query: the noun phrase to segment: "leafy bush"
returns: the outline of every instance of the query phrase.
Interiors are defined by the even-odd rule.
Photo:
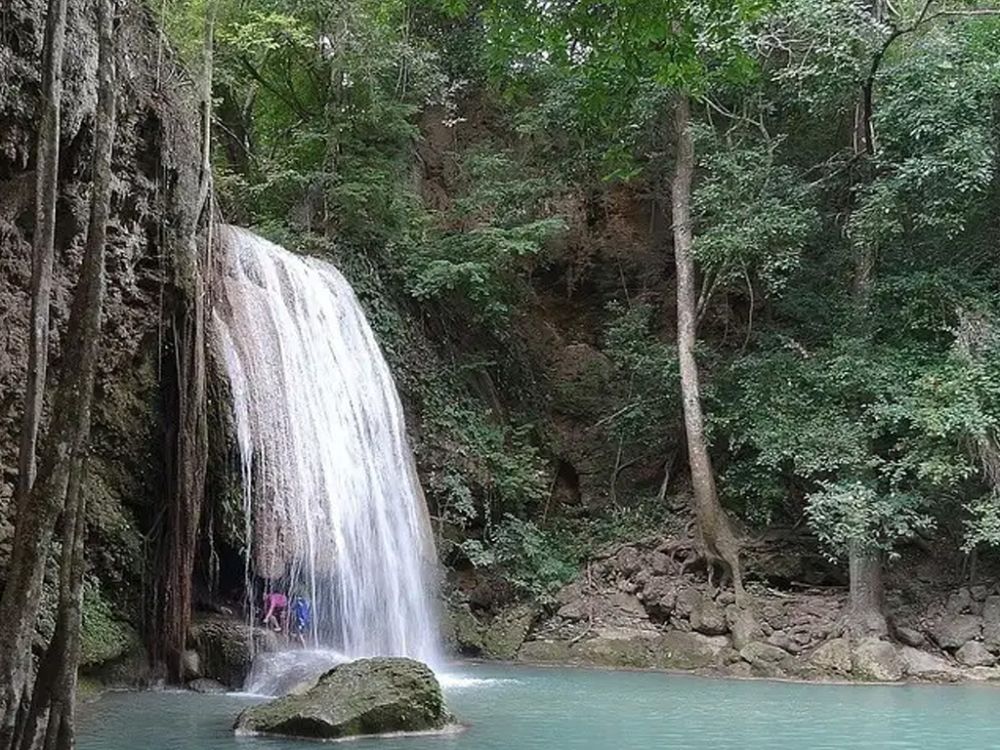
[[[511,583],[522,593],[540,601],[547,601],[562,586],[574,577],[578,569],[578,557],[565,539],[554,533],[539,528],[533,522],[506,515],[501,521],[490,529],[486,540],[468,539],[463,543],[462,548],[469,560],[477,567],[501,568]]]

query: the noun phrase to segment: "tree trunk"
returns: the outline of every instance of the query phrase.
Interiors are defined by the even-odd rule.
[[[860,637],[869,636],[885,636],[888,632],[887,621],[884,612],[883,561],[881,552],[866,549],[860,545],[851,545],[849,553],[849,567],[850,589],[848,617],[848,627],[852,635]]]
[[[212,52],[214,29],[214,4],[210,2],[206,9],[203,55],[202,105],[202,166],[198,214],[206,213],[205,253],[198,253],[194,231],[190,255],[178,259],[176,282],[185,298],[174,322],[174,337],[177,359],[177,439],[174,465],[171,469],[175,477],[174,496],[168,509],[167,570],[162,602],[163,650],[167,668],[172,681],[179,682],[183,677],[182,663],[190,624],[192,599],[191,583],[196,555],[196,546],[205,486],[208,433],[206,393],[205,336],[206,315],[203,265],[210,264],[213,217],[211,182],[211,130]]]
[[[18,481],[16,490],[17,528],[23,527],[22,516],[34,514],[28,502],[35,479],[36,467],[36,446],[43,405],[47,366],[49,311],[54,250],[60,137],[61,131],[60,112],[67,5],[66,0],[48,0],[43,58],[42,105],[36,152],[35,223],[33,238],[29,347],[18,463]],[[35,619],[34,612],[16,612],[8,606],[22,607],[18,596],[33,590],[32,582],[40,576],[45,554],[20,561],[14,553],[9,563],[1,611],[5,613],[0,623],[0,748],[8,746],[12,740],[22,693],[30,664],[30,638]],[[35,544],[34,540],[22,533],[19,538],[21,547]],[[18,549],[18,535],[15,533],[14,550]]]
[[[698,368],[695,356],[697,307],[691,212],[691,189],[695,164],[693,139],[690,128],[690,109],[687,95],[680,95],[675,99],[674,124],[676,151],[676,165],[671,187],[674,249],[677,280],[677,342],[684,418],[701,553],[705,556],[711,578],[714,564],[723,563],[731,574],[738,600],[744,597],[737,542],[728,518],[720,504],[705,435]]]
[[[861,539],[850,545],[848,552],[849,576],[849,601],[847,624],[849,632],[856,637],[883,636],[888,633],[882,577],[883,571],[883,556],[881,552],[867,548]],[[873,60],[869,74],[863,85],[854,126],[854,150],[861,169],[856,178],[863,183],[870,179],[870,167],[876,151],[873,117],[873,94],[876,75],[885,53],[895,35],[891,35],[878,52]],[[864,236],[851,239],[854,256],[854,271],[851,288],[855,334],[866,337],[869,331],[873,282],[878,249]],[[874,19],[881,20],[887,17],[888,9],[882,0],[874,0],[870,6]]]
[[[80,276],[75,290],[66,340],[75,344],[67,347],[54,404],[52,426],[37,481],[33,485],[29,502],[18,518],[8,576],[0,607],[5,614],[0,623],[0,642],[29,654],[45,563],[57,515],[65,504],[59,599],[56,634],[46,656],[22,740],[28,748],[34,744],[40,709],[51,704],[59,709],[50,711],[45,747],[68,747],[73,738],[72,724],[79,643],[83,556],[83,494],[80,489],[83,456],[89,436],[105,283],[104,258],[112,182],[111,159],[115,122],[115,82],[112,22],[110,0],[98,0],[99,31],[98,98],[94,147],[90,221]],[[11,747],[15,739],[14,720],[5,717],[4,748]],[[28,664],[22,664],[17,694],[23,690]]]
[[[81,487],[84,475],[83,460],[77,459],[72,471],[63,523],[59,599],[55,630],[36,677],[30,708],[19,734],[20,750],[32,750],[38,746],[48,750],[70,750],[75,734],[75,697],[79,656],[84,562],[84,539],[86,523],[86,499]],[[39,728],[45,726],[44,735],[39,738]]]
[[[43,60],[43,101],[36,150],[35,214],[36,220],[33,236],[30,325],[28,361],[18,465],[17,504],[19,510],[26,502],[36,471],[36,446],[43,405],[47,366],[49,312],[53,265],[61,126],[60,111],[62,87],[62,68],[67,6],[66,0],[49,0],[46,22],[46,33]]]

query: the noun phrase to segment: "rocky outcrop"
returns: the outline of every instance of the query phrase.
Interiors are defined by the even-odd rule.
[[[1000,669],[1000,590],[981,586],[941,591],[929,606],[920,596],[890,602],[890,611],[900,617],[894,620],[891,640],[848,638],[842,622],[848,592],[842,587],[777,589],[756,586],[749,607],[736,606],[732,591],[709,589],[702,574],[686,572],[674,554],[684,546],[675,541],[649,538],[612,547],[593,558],[584,574],[558,591],[551,606],[530,627],[515,657],[523,662],[671,669],[732,676],[813,679],[846,679],[862,681],[997,679]],[[495,623],[507,623],[510,616],[477,617],[467,605],[456,619],[456,630],[475,643],[471,654],[486,655],[482,635]]]
[[[198,678],[187,682],[187,688],[192,691],[204,694],[218,694],[227,692],[226,686],[219,682],[208,678]]]
[[[953,664],[944,658],[913,647],[904,645],[899,650],[899,655],[905,674],[914,679],[934,681],[949,681],[957,678],[961,675],[961,671],[955,668]]]
[[[448,639],[454,651],[465,656],[482,657],[499,660],[510,660],[514,658],[537,618],[538,612],[536,607],[524,604],[517,604],[501,609],[497,614],[480,619],[473,614],[468,604],[462,603],[450,606],[448,614],[450,626]]]
[[[444,702],[440,687],[433,673],[427,666],[413,660],[400,658],[375,658],[360,660],[335,667],[320,678],[316,686],[303,694],[287,696],[265,704],[248,708],[239,715],[234,728],[239,733],[263,734],[318,739],[332,739],[406,732],[424,732],[441,730],[453,722]]]
[[[619,629],[603,629],[590,637],[574,642],[547,640],[536,640],[525,642],[518,653],[518,660],[530,663],[556,663],[638,668],[652,668],[676,670],[700,670],[721,667],[734,655],[730,640],[724,636],[713,637],[694,632],[672,631],[661,634],[651,631]]]
[[[781,648],[770,644],[757,641],[749,643],[741,649],[739,653],[740,657],[754,669],[756,673],[765,676],[783,676],[788,673],[795,671],[796,667],[793,657],[788,652]]]
[[[172,357],[164,332],[178,292],[171,279],[172,261],[180,251],[179,228],[193,226],[199,161],[196,110],[189,98],[190,88],[174,63],[148,5],[124,2],[116,16],[116,36],[122,53],[118,71],[118,112],[113,164],[114,188],[106,247],[107,279],[87,475],[88,579],[98,579],[114,615],[138,623],[149,589],[148,533],[159,524],[166,501],[164,446],[170,433],[159,373],[170,371],[159,359]],[[46,7],[45,0],[3,2],[0,50],[0,331],[0,511],[0,572],[10,551],[14,509],[10,505],[16,473],[17,439],[27,357],[31,247],[35,218],[33,191]],[[97,44],[93,4],[85,0],[68,0],[63,77],[58,201],[50,327],[50,378],[54,377],[66,347],[65,331],[88,223],[96,89]],[[94,629],[85,598],[83,649],[88,669],[99,671],[126,658],[132,648],[135,634],[125,621],[117,632]],[[38,630],[44,640],[54,601],[43,598]]]

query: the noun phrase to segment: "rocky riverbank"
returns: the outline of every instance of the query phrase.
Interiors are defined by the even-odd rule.
[[[1000,585],[979,585],[929,591],[930,582],[914,577],[913,586],[924,584],[918,596],[903,587],[891,602],[892,630],[885,638],[851,639],[841,624],[848,597],[843,587],[802,585],[782,590],[759,582],[750,587],[751,605],[741,611],[730,590],[710,590],[702,573],[685,572],[670,553],[677,547],[674,539],[657,538],[614,547],[591,561],[575,580],[561,589],[550,603],[534,605],[517,602],[485,608],[472,596],[450,606],[452,647],[464,656],[535,663],[680,670],[719,676],[892,682],[903,680],[923,681],[1000,680]]]

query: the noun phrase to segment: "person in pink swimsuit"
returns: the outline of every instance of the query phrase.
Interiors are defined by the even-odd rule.
[[[277,632],[281,632],[286,618],[288,603],[287,597],[284,593],[272,592],[264,595],[264,613],[263,624],[270,627]]]

